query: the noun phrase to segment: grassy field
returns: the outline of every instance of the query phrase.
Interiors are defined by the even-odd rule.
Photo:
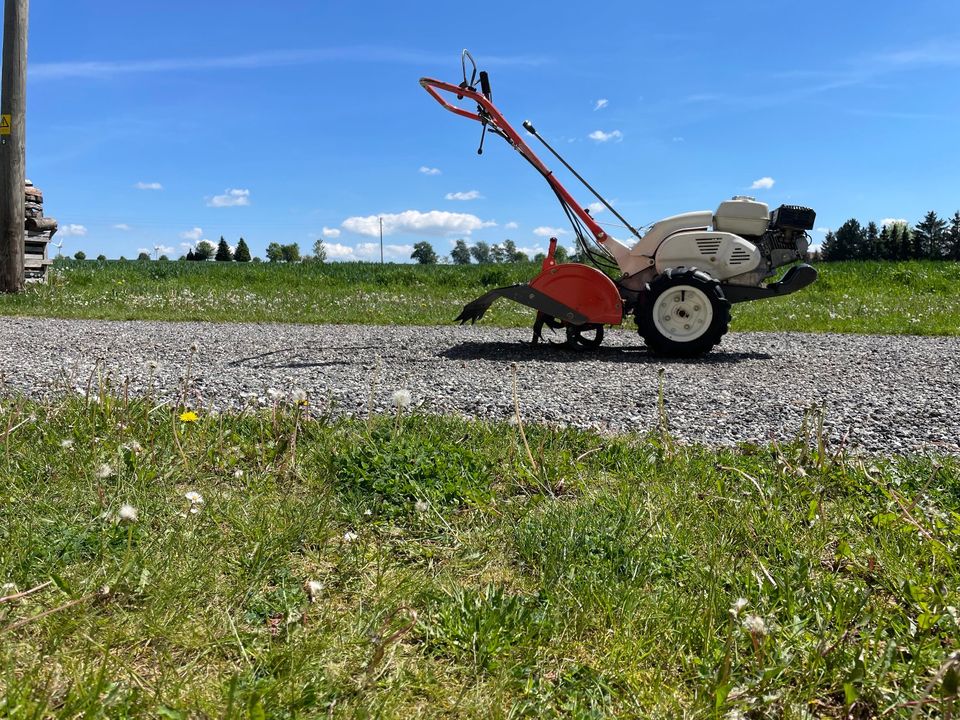
[[[274,265],[167,262],[65,262],[58,266],[49,285],[34,287],[20,295],[0,295],[0,314],[82,318],[386,324],[449,324],[465,303],[494,287],[528,281],[538,272],[535,264],[468,266],[381,265],[368,263]],[[737,305],[734,309],[732,330],[796,331],[936,335],[960,334],[960,264],[944,262],[850,262],[819,264],[820,278],[814,285],[789,297]],[[533,311],[508,301],[498,301],[482,322],[505,327],[531,326]]]
[[[888,717],[949,717],[957,711],[960,508],[960,466],[951,459],[857,459],[820,447],[817,418],[811,414],[805,443],[721,451],[677,446],[666,431],[648,438],[526,427],[529,452],[517,426],[398,414],[351,421],[330,421],[319,408],[286,402],[269,411],[198,417],[149,402],[102,395],[39,403],[10,397],[0,406],[0,702],[2,717],[292,718],[297,717]]]

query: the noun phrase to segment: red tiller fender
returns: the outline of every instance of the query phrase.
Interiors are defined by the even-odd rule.
[[[577,263],[556,263],[554,256],[557,240],[552,237],[548,254],[543,263],[541,273],[527,284],[531,287],[587,317],[590,324],[620,325],[623,319],[623,305],[619,290],[607,275],[592,267]]]

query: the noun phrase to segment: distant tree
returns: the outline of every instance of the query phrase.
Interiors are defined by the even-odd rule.
[[[563,246],[558,244],[555,250],[554,254],[554,258],[555,262],[560,263],[568,262],[569,258],[569,254],[567,249]]]
[[[215,256],[215,261],[224,262],[229,262],[233,261],[233,254],[223,236],[220,237]]]
[[[295,242],[290,244],[281,245],[281,254],[283,262],[297,262],[301,260],[299,245]]]
[[[137,262],[147,262],[151,260],[149,253],[144,251],[140,251],[137,257]]]
[[[834,232],[828,233],[822,247],[823,259],[829,261],[838,261],[854,259],[865,244],[865,231],[857,220],[850,218]]]
[[[913,229],[911,245],[911,254],[913,259],[940,259],[946,254],[944,250],[946,246],[947,221],[940,218],[935,211],[930,211],[925,216]]]
[[[252,263],[257,264],[261,263],[264,261],[258,256],[254,256],[252,259]]]
[[[186,256],[186,260],[189,261],[194,261],[197,259],[195,254],[193,251],[193,249],[189,249]]]
[[[196,260],[205,261],[210,259],[214,256],[216,249],[213,244],[206,240],[201,240],[196,246],[194,250],[194,255]]]
[[[430,243],[426,241],[420,241],[415,244],[411,255],[411,259],[415,259],[419,264],[426,265],[436,264],[438,259],[437,255]]]
[[[903,260],[908,258],[910,253],[909,246],[909,236],[907,233],[906,226],[902,223],[894,222],[883,228],[888,233],[886,259],[893,260]]]
[[[169,257],[164,254],[159,256],[158,261],[163,262],[169,262]]]
[[[244,239],[241,237],[236,247],[234,254],[234,260],[237,262],[250,262],[251,256],[249,248]]]
[[[956,211],[951,219],[949,228],[946,233],[947,257],[951,260],[960,260],[960,211]]]
[[[102,263],[107,261],[107,259],[105,255],[101,254],[97,256],[97,261]],[[85,259],[85,255],[84,258],[76,258],[79,259]]]
[[[82,251],[77,251],[74,255],[74,259],[80,261],[82,261],[86,259],[86,254],[81,250]]]
[[[499,264],[507,262],[507,253],[501,244],[495,244],[490,249],[490,257],[492,262]]]
[[[127,262],[127,258],[125,256],[121,255],[118,259],[118,262],[121,263],[125,263]]]
[[[867,226],[862,237],[862,241],[857,249],[857,259],[866,260],[880,259],[879,229],[875,222],[870,221]]]
[[[539,252],[534,255],[533,261],[537,263],[542,263],[544,259],[545,261],[546,256],[547,255],[543,252]]]
[[[522,251],[518,250],[514,242],[510,239],[506,239],[503,244],[503,249],[506,256],[506,262],[514,263],[521,262],[525,262],[529,261],[529,257]]]
[[[458,239],[453,250],[451,251],[450,255],[453,262],[458,265],[463,265],[470,264],[471,260],[471,252],[466,243],[463,239]]]
[[[279,262],[283,260],[283,253],[282,246],[276,242],[271,242],[267,247],[266,252],[266,256],[269,262]]]
[[[313,243],[313,258],[315,262],[324,263],[327,261],[327,249],[323,239],[319,238]]]
[[[487,243],[481,241],[470,247],[469,251],[474,260],[479,264],[488,264],[493,261],[491,249]]]

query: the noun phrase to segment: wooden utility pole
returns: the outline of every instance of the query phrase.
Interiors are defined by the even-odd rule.
[[[29,0],[5,0],[2,54],[2,78],[0,82],[0,292],[19,292],[24,287],[24,232],[25,126],[28,16]]]
[[[379,219],[380,235],[380,261],[382,265],[384,263],[383,246],[383,226],[382,215]]]

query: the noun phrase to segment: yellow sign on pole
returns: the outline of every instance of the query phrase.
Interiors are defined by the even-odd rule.
[[[11,114],[4,114],[0,116],[0,135],[10,135],[11,131]]]

